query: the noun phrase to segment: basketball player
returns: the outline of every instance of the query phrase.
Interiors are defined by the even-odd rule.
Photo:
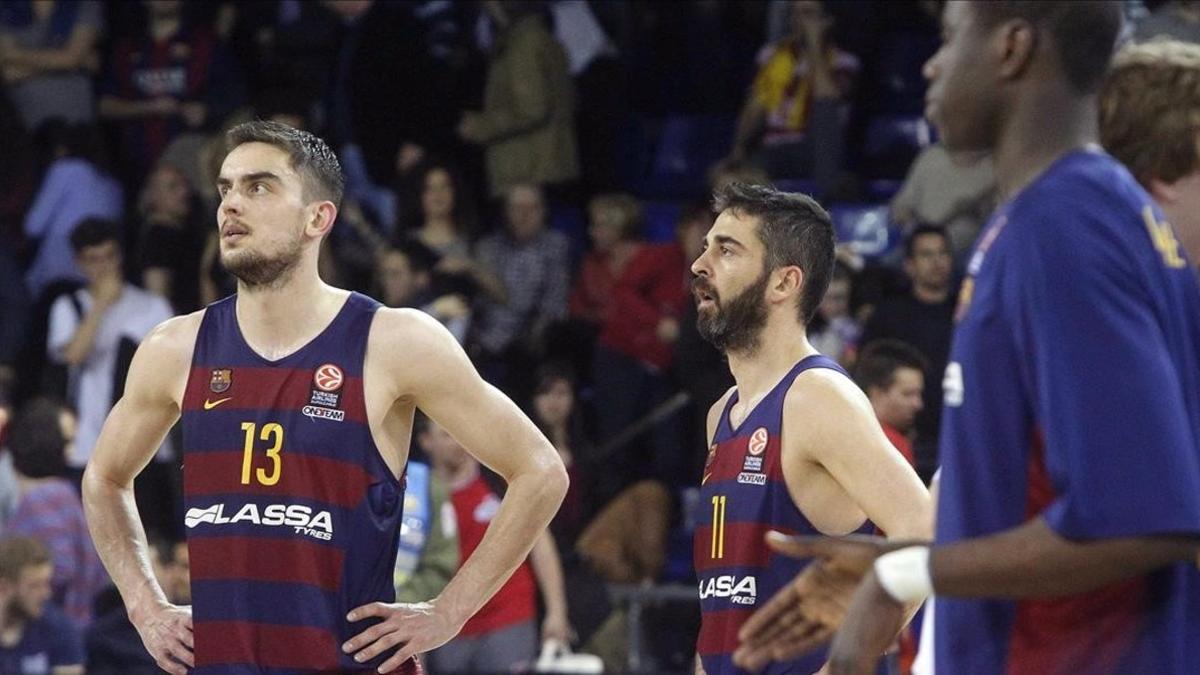
[[[706,249],[692,266],[700,334],[727,355],[736,385],[713,405],[708,417],[709,456],[702,480],[700,517],[693,544],[703,615],[697,650],[703,671],[711,674],[743,672],[731,662],[739,627],[759,602],[771,596],[804,565],[784,556],[771,556],[762,538],[771,528],[792,533],[849,533],[861,528],[867,518],[894,538],[928,540],[932,515],[928,494],[915,472],[885,437],[864,394],[833,360],[818,353],[805,338],[805,328],[825,292],[834,266],[834,237],[829,215],[808,196],[783,193],[767,187],[733,184],[718,191],[714,207],[720,213],[705,239]],[[819,654],[775,667],[771,672],[815,672],[824,664]]]
[[[1200,45],[1173,40],[1157,40],[1146,44],[1130,45],[1117,54],[1102,89],[1099,104],[1100,138],[1105,149],[1126,166],[1161,207],[1193,264],[1200,262],[1200,132],[1195,124],[1200,118]]]
[[[962,293],[945,391],[936,545],[908,547],[881,555],[878,545],[833,540],[784,542],[780,547],[796,555],[820,555],[830,565],[866,573],[831,649],[833,672],[867,672],[899,625],[901,604],[937,592],[933,670],[943,673],[1194,673],[1200,642],[1200,575],[1192,563],[1200,536],[1200,295],[1195,273],[1165,218],[1126,169],[1096,147],[1096,94],[1121,24],[1120,2],[949,2],[943,18],[944,44],[924,68],[930,81],[927,111],[949,149],[993,151],[1002,202],[976,244]],[[767,658],[789,658],[804,641],[805,624],[787,604],[771,604],[747,626],[739,662],[753,667]],[[809,600],[803,591],[792,594],[797,603]]]
[[[84,497],[91,531],[104,562],[125,600],[132,621],[159,666],[172,673],[413,672],[415,655],[446,643],[521,563],[559,505],[566,486],[565,472],[553,448],[511,401],[481,380],[452,336],[432,319],[415,311],[383,308],[369,298],[325,285],[317,275],[318,248],[336,218],[344,181],[336,158],[321,139],[276,122],[252,122],[233,128],[218,181],[221,263],[239,279],[239,293],[201,311],[164,322],[142,343],[132,364],[124,396],[111,411],[84,477]],[[404,488],[403,472],[415,407],[422,409],[508,482],[507,495],[477,551],[438,597],[424,604],[393,604],[392,576]],[[132,495],[133,480],[179,415],[183,418],[186,519],[192,568],[192,608],[171,605],[154,579]]]

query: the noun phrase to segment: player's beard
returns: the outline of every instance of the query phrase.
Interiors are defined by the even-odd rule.
[[[726,302],[721,300],[715,289],[705,277],[696,277],[693,282],[694,289],[703,291],[713,297],[712,308],[698,311],[697,328],[702,337],[725,354],[733,352],[752,354],[757,350],[761,333],[767,321],[767,308],[764,296],[770,277],[769,270],[765,270],[758,279],[747,288]]]
[[[302,240],[297,236],[284,246],[283,250],[273,256],[251,251],[232,252],[221,256],[221,265],[238,279],[249,290],[277,288],[285,284],[299,262],[302,251]]]

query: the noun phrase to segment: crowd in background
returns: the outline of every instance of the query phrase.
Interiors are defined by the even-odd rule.
[[[460,341],[484,377],[520,403],[558,448],[573,479],[564,507],[526,565],[430,665],[438,673],[529,661],[539,639],[571,641],[622,667],[628,617],[606,597],[603,585],[690,581],[690,518],[706,447],[704,414],[733,382],[721,357],[696,331],[690,267],[714,218],[707,198],[727,181],[762,182],[814,194],[830,209],[840,239],[835,276],[808,332],[811,343],[852,370],[890,439],[927,480],[936,466],[941,377],[947,360],[959,272],[995,201],[990,157],[953,155],[937,144],[923,120],[923,64],[938,46],[940,3],[866,0],[832,3],[782,1],[643,3],[592,0],[471,2],[339,0],[238,2],[11,0],[0,4],[0,132],[7,141],[0,186],[0,527],[0,547],[0,622],[19,622],[17,646],[0,640],[0,672],[19,672],[19,653],[94,672],[155,672],[104,573],[84,524],[77,483],[139,341],[161,320],[196,310],[237,290],[218,262],[216,173],[224,154],[223,131],[249,118],[270,119],[316,132],[336,150],[347,178],[346,198],[320,258],[324,281],[435,316]],[[478,542],[503,488],[432,421],[420,419],[415,430],[396,580],[401,599],[432,598]],[[171,435],[136,484],[138,505],[151,538],[155,571],[172,601],[188,602],[178,438]],[[1138,35],[1200,40],[1200,8],[1185,2],[1127,3]],[[663,669],[689,665],[697,608],[685,608],[654,656]]]

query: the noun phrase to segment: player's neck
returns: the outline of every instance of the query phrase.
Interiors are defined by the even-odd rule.
[[[799,361],[819,352],[806,340],[804,327],[799,325],[793,320],[789,320],[789,325],[778,325],[774,327],[769,322],[760,337],[758,348],[751,352],[727,352],[730,369],[736,383],[741,401],[750,400],[768,392]]]
[[[995,153],[995,169],[1000,202],[1010,200],[1062,156],[1095,143],[1098,135],[1096,101],[1095,96],[1081,97],[1047,94],[1042,96],[1030,96],[1037,103],[1017,107],[1004,126]],[[1051,125],[1046,120],[1055,120]]]
[[[303,269],[297,269],[288,281],[277,287],[249,289],[240,284],[236,304],[236,317],[244,339],[253,350],[269,360],[278,360],[301,348],[324,330],[339,312],[347,296],[347,292],[324,284],[314,270],[307,272]]]

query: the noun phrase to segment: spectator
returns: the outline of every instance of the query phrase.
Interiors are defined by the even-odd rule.
[[[447,163],[432,159],[419,167],[412,185],[403,191],[409,193],[405,200],[410,205],[406,223],[417,228],[405,236],[413,238],[435,253],[435,272],[451,286],[469,296],[481,289],[490,289],[493,295],[502,296],[503,292],[500,280],[472,257],[470,236],[475,228],[474,201],[457,170]]]
[[[530,417],[556,448],[571,479],[567,493],[549,528],[564,558],[569,554],[591,517],[598,509],[595,490],[598,467],[593,463],[594,449],[585,431],[582,416],[576,405],[574,379],[566,367],[554,363],[538,368],[530,410]]]
[[[236,101],[232,63],[210,29],[200,24],[185,22],[182,0],[144,0],[134,34],[114,36],[107,75],[99,105],[100,116],[116,125],[121,141],[124,180],[127,186],[140,184],[143,178],[157,162],[172,139],[185,131],[200,129],[224,116]]]
[[[433,264],[437,255],[418,242],[412,241],[393,248],[388,248],[379,255],[376,272],[376,280],[379,291],[379,297],[385,306],[417,308],[434,317],[445,326],[461,344],[465,339],[471,323],[471,309],[468,301],[461,293],[444,290],[435,282]]]
[[[1200,4],[1192,0],[1168,0],[1159,5],[1135,27],[1135,39],[1140,42],[1157,37],[1164,37],[1191,43],[1200,43]]]
[[[900,191],[893,198],[890,208],[892,220],[911,232],[918,224],[939,227],[946,231],[954,260],[962,262],[973,246],[983,224],[995,206],[995,180],[991,156],[986,153],[950,153],[939,143],[930,146],[921,152],[912,165]]]
[[[864,327],[861,343],[865,345],[882,338],[898,339],[914,347],[927,358],[926,381],[939,383],[948,360],[955,304],[955,299],[951,292],[951,259],[946,234],[938,228],[918,227],[906,241],[904,270],[911,283],[909,294],[883,299]],[[914,452],[918,472],[927,482],[937,464],[937,442],[942,405],[940,387],[925,388],[923,407],[917,418]]]
[[[855,352],[862,329],[860,323],[850,312],[853,278],[850,269],[839,261],[835,265],[828,288],[813,318],[807,327],[809,342],[821,353],[833,358],[843,365],[849,365],[855,359]]]
[[[35,399],[25,405],[14,422],[10,446],[17,478],[18,502],[5,531],[37,539],[53,552],[53,572],[52,583],[54,603],[82,630],[90,621],[93,601],[99,592],[110,584],[87,529],[80,497],[68,481],[61,477],[66,467],[66,457],[75,435],[76,421],[74,415],[60,405],[46,399]]]
[[[102,5],[96,0],[52,0],[48,1],[16,0],[0,4],[0,71],[8,94],[19,111],[27,130],[36,131],[44,121],[57,117],[70,122],[92,122],[94,114],[94,95],[91,75],[98,69],[99,59],[96,44],[103,30]]]
[[[26,284],[31,295],[36,301],[47,300],[46,293],[55,281],[78,282],[81,278],[69,245],[70,233],[80,222],[89,217],[116,220],[123,214],[123,195],[119,184],[104,171],[100,158],[99,138],[94,127],[67,124],[60,121],[44,124],[39,134],[39,140],[49,152],[51,160],[35,199],[24,219],[24,233],[29,240],[38,242],[37,253],[26,274]]]
[[[478,309],[475,335],[481,368],[491,381],[521,400],[528,397],[528,378],[542,351],[547,328],[566,317],[569,286],[568,242],[563,234],[546,230],[546,207],[543,193],[538,186],[518,185],[508,190],[505,206],[505,229],[478,242],[477,254],[478,261],[500,279],[500,288],[484,287],[485,298]]]
[[[96,619],[86,633],[87,674],[92,675],[157,675],[162,672],[145,648],[141,637],[129,619],[126,606],[120,603]],[[190,604],[190,575],[186,542],[169,540],[154,536],[149,541],[150,559],[154,576],[163,589],[168,601],[181,606]]]
[[[597,424],[601,443],[611,442],[655,406],[667,400],[670,394],[667,376],[680,330],[680,319],[690,296],[691,266],[690,248],[703,239],[703,229],[712,222],[703,214],[696,218],[682,218],[677,222],[675,242],[643,246],[628,264],[614,287],[612,302],[596,348],[593,370],[596,386]],[[627,444],[613,457],[617,476],[624,480],[652,477],[668,482],[683,482],[679,441],[672,420],[667,419],[656,426],[650,440],[651,451],[644,462],[636,457],[637,449]]]
[[[449,582],[460,563],[456,515],[443,479],[431,471],[429,463],[410,459],[406,466],[405,501],[394,575],[397,602],[421,602],[437,596]]]
[[[575,181],[579,175],[575,130],[573,88],[566,55],[547,28],[543,11],[546,3],[530,0],[490,0],[483,4],[500,30],[489,64],[482,111],[465,113],[458,127],[458,134],[464,141],[484,145],[490,194],[501,198],[515,185],[538,182],[556,191]]]
[[[404,225],[412,229],[407,236],[415,239],[442,257],[457,258],[469,258],[470,252],[469,234],[474,228],[473,208],[470,193],[466,191],[457,172],[448,164],[432,161],[419,166],[411,186],[402,186],[408,213]]]
[[[572,318],[590,325],[597,332],[606,320],[616,282],[629,262],[640,249],[639,241],[643,219],[641,206],[633,196],[621,193],[596,195],[590,202],[588,208],[589,221],[588,234],[593,246],[584,258],[569,299],[570,314]]]
[[[81,472],[89,457],[107,413],[123,391],[126,372],[137,345],[153,327],[174,315],[166,301],[123,281],[123,257],[115,223],[88,218],[71,233],[71,243],[77,263],[87,279],[87,287],[58,299],[51,308],[47,352],[51,359],[68,367],[69,399],[79,412],[79,429],[74,451],[68,458],[69,467]],[[159,457],[165,459],[170,455],[169,441],[165,441]],[[150,513],[164,513],[163,504],[155,504]]]
[[[160,163],[148,178],[137,205],[140,222],[137,228],[141,285],[148,291],[167,300],[177,314],[189,313],[200,308],[198,283],[200,272],[200,261],[209,229],[210,218],[201,213],[184,174],[172,165]]]
[[[26,537],[10,536],[0,541],[0,673],[7,675],[83,675],[84,654],[78,630],[50,603],[52,566],[50,553],[41,543]]]
[[[570,632],[561,564],[549,534],[543,534],[534,547],[527,562],[521,565],[498,592],[463,627],[458,637],[429,655],[433,671],[449,675],[454,673],[509,672],[530,662],[538,649],[535,579],[547,608],[541,629],[541,639],[568,642]],[[460,560],[466,561],[478,545],[500,506],[500,499],[482,475],[479,463],[465,451],[448,432],[423,418],[416,426],[418,443],[431,459],[435,471],[450,487],[459,533]]]
[[[783,41],[764,47],[759,56],[759,68],[741,112],[730,158],[734,161],[749,159],[763,167],[774,178],[813,177],[821,194],[830,194],[840,176],[844,160],[844,120],[853,80],[859,69],[858,59],[834,45],[831,35],[833,21],[821,3],[814,0],[802,0],[791,3],[791,35]]]
[[[928,367],[923,356],[910,346],[897,340],[882,339],[866,345],[857,362],[854,371],[856,384],[866,393],[884,433],[892,443],[910,463],[915,466],[911,435],[916,416],[923,406],[924,374]]]

